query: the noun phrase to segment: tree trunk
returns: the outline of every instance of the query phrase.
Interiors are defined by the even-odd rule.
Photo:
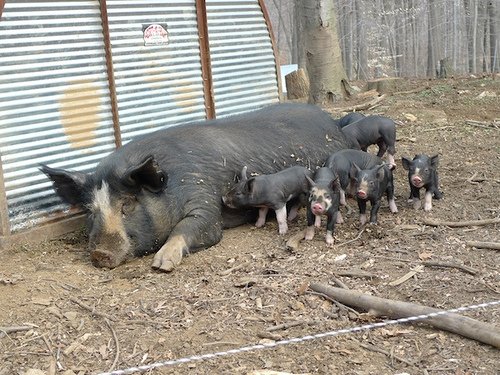
[[[357,56],[357,78],[361,80],[366,80],[368,77],[368,67],[367,48],[366,33],[363,15],[362,12],[362,7],[361,0],[355,0],[356,27],[356,34]]]
[[[499,55],[500,41],[498,35],[499,22],[498,5],[494,0],[490,0],[488,3],[489,32],[490,36],[490,44],[489,48],[490,52],[490,60],[491,72],[494,73],[499,71]]]
[[[333,103],[339,100],[343,95],[341,82],[346,76],[343,66],[341,53],[337,30],[333,1],[329,0],[312,0],[308,1],[296,0],[296,7],[301,23],[299,51],[300,57],[298,66],[306,71],[310,81],[310,89],[309,102],[317,104]]]

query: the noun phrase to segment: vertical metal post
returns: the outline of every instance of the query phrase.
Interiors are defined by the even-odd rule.
[[[270,37],[272,45],[275,62],[277,78],[278,88],[278,94],[281,102],[282,93],[281,70],[280,65],[278,48],[276,45],[273,31],[269,15],[267,9],[265,5],[264,0],[258,0],[258,2],[262,11]]]
[[[120,126],[119,121],[118,106],[116,92],[116,86],[114,76],[114,71],[112,57],[112,52],[110,38],[108,17],[106,0],[100,0],[100,10],[104,42],[107,73],[108,83],[110,95],[114,134],[116,148],[121,147],[122,143]]]
[[[214,100],[213,89],[213,83],[211,66],[209,42],[208,37],[207,13],[205,0],[196,0],[197,25],[198,29],[199,42],[203,84],[206,115],[207,119],[212,119],[216,117]]]
[[[10,228],[8,211],[7,200],[5,189],[3,173],[3,168],[1,158],[1,153],[0,155],[0,236],[6,236],[10,235]]]

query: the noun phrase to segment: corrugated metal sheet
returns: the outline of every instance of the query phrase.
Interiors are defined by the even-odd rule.
[[[84,171],[92,169],[99,160],[114,149],[114,140],[99,5],[98,1],[7,1],[0,22],[0,145],[11,230],[16,231],[50,220],[50,213],[66,208],[55,195],[48,180],[38,169],[38,163],[48,163],[52,166]]]
[[[207,17],[214,91],[215,108],[217,117],[221,117],[236,113],[247,111],[279,101],[277,74],[271,39],[258,0],[206,0]]]
[[[125,143],[135,137],[164,127],[183,122],[205,119],[205,113],[195,0],[179,0],[175,1],[155,0],[142,1],[108,0],[107,5],[119,114],[123,142]],[[143,35],[143,25],[156,24],[166,25],[169,41],[167,45],[155,45],[145,46]]]

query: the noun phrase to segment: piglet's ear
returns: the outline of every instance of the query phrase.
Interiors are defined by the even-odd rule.
[[[381,165],[377,167],[377,179],[380,181],[382,181],[385,175],[385,166],[386,165],[382,164]]]
[[[57,195],[66,203],[73,205],[85,205],[85,186],[90,179],[90,175],[80,172],[68,171],[61,169],[51,168],[41,163],[40,170],[53,182],[53,187]]]
[[[331,181],[330,186],[332,190],[340,189],[340,187],[339,178],[337,174],[334,179]]]
[[[357,175],[357,174],[361,169],[356,165],[358,164],[352,163],[351,168],[349,173],[349,177],[352,179],[356,179]]]
[[[439,155],[435,154],[437,155],[431,156],[430,161],[431,159],[431,166],[435,168],[437,168],[439,163]]]
[[[411,162],[410,161],[410,160],[405,157],[402,157],[402,165],[405,170],[409,170]]]
[[[253,193],[254,188],[255,178],[252,177],[252,178],[246,180],[245,185],[245,192],[251,194]]]
[[[247,166],[245,166],[242,168],[241,175],[241,181],[246,181],[248,179],[247,174]]]
[[[124,175],[121,180],[123,184],[131,188],[139,190],[143,188],[154,193],[158,193],[162,191],[166,188],[168,176],[160,168],[153,156],[149,156],[141,163],[126,170]]]
[[[306,174],[306,178],[309,183],[310,187],[312,187],[316,185],[314,181],[315,180],[313,180],[307,175]]]

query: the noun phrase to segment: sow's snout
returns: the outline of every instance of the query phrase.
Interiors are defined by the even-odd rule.
[[[99,267],[114,268],[123,263],[124,263],[127,258],[127,253],[126,249],[130,247],[126,240],[117,233],[110,234],[108,233],[98,235],[98,243],[96,243],[96,238],[90,240],[89,245],[90,255],[91,261],[93,265]]]

